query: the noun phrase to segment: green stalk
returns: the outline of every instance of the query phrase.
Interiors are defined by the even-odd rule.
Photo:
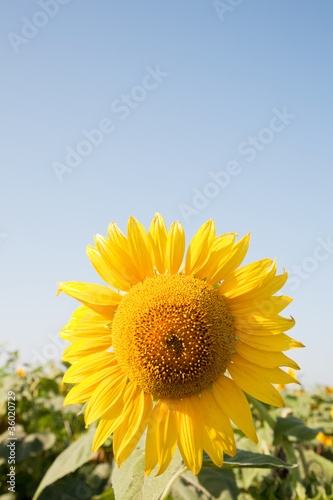
[[[263,419],[264,420],[268,423],[271,428],[274,429],[276,422],[272,416],[269,413],[263,404],[259,401],[251,396],[247,394],[246,396],[247,396],[248,401],[252,403],[255,408],[259,411]]]
[[[296,448],[299,454],[301,462],[303,467],[304,473],[306,479],[309,480],[309,470],[304,453],[304,451],[301,444],[299,444]]]
[[[167,497],[172,486],[178,477],[182,475],[187,469],[187,468],[185,465],[175,472],[175,473],[171,478],[167,484],[160,498],[160,500],[166,500]]]
[[[268,423],[270,427],[274,430],[276,423],[275,419],[271,416],[265,407],[262,403],[251,396],[247,395],[247,398],[260,413],[263,419]],[[287,458],[289,463],[294,464],[298,464],[298,462],[293,445],[290,441],[287,436],[282,436],[281,443],[286,453]],[[293,487],[295,488],[298,480],[300,483],[301,479],[299,467],[296,467],[292,469],[291,468],[290,472],[292,479]]]
[[[290,473],[292,481],[294,491],[295,491],[297,483],[297,482],[301,482],[301,478],[300,471],[298,464],[297,456],[296,456],[293,444],[290,441],[287,436],[283,436],[281,440],[281,443],[286,453],[287,458],[289,463],[293,464],[297,464],[297,467],[290,469]]]

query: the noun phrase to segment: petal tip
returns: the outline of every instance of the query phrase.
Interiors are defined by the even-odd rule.
[[[92,448],[92,452],[95,453],[99,448],[99,446],[95,444],[93,444]]]

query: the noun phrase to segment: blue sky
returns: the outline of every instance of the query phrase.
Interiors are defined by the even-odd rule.
[[[295,299],[285,312],[297,318],[291,335],[305,344],[307,348],[291,352],[302,368],[301,379],[305,384],[333,384],[331,318],[333,247],[332,206],[332,83],[333,6],[331,1],[266,2],[262,0],[213,2],[152,2],[100,2],[68,0],[1,2],[2,15],[0,21],[2,73],[1,112],[2,159],[0,193],[1,331],[10,348],[20,348],[23,361],[61,358],[62,346],[56,335],[77,304],[72,298],[56,297],[57,281],[100,282],[84,251],[96,233],[106,234],[108,223],[115,220],[125,232],[128,217],[133,214],[148,228],[156,210],[162,214],[169,226],[174,219],[182,221],[188,242],[202,223],[214,217],[218,233],[234,231],[241,236],[251,231],[251,246],[245,262],[276,256],[279,271],[286,267],[291,279],[282,291]]]

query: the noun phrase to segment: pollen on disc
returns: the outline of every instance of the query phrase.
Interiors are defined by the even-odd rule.
[[[224,299],[220,296],[215,288],[203,281],[191,276],[176,274],[174,275],[159,275],[149,278],[133,287],[123,298],[117,310],[112,326],[112,344],[118,362],[131,381],[135,381],[144,391],[162,398],[180,398],[193,395],[208,387],[225,371],[233,350],[235,338],[231,315]]]

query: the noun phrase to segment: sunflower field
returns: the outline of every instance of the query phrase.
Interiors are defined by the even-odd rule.
[[[92,445],[96,429],[93,425],[86,429],[81,404],[63,406],[64,399],[70,387],[60,384],[67,365],[59,366],[50,365],[17,369],[17,351],[6,354],[6,361],[2,363],[0,375],[1,398],[0,403],[0,500],[7,500],[45,500],[122,500],[135,499],[159,500],[266,499],[270,500],[299,499],[333,499],[333,388],[319,387],[310,392],[295,385],[288,390],[279,386],[286,403],[286,408],[275,408],[249,397],[259,442],[256,446],[238,429],[234,428],[237,452],[232,458],[225,454],[223,468],[218,468],[204,453],[203,468],[196,476],[185,467],[177,449],[165,473],[155,477],[155,471],[147,478],[144,473],[144,439],[140,440],[135,450],[119,469],[115,463],[112,450],[112,438],[108,439],[98,451],[92,453]],[[9,394],[15,395],[15,456],[14,465],[10,464],[10,445],[14,442],[9,435]],[[15,468],[15,492],[9,491],[11,466]]]
[[[333,500],[333,336],[329,334],[333,271],[332,186],[332,90],[333,0],[280,2],[232,0],[146,2],[46,0],[2,1],[1,5],[3,125],[0,228],[1,275],[0,358],[0,500]]]

